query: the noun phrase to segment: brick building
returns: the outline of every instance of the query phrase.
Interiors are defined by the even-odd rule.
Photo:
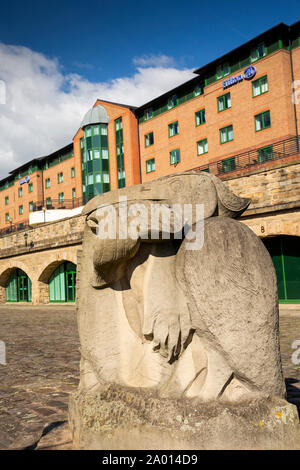
[[[279,281],[280,300],[288,302],[300,300],[300,278],[299,224],[300,186],[299,182],[300,142],[299,138],[300,94],[297,90],[300,86],[300,21],[290,26],[281,23],[225,55],[196,70],[193,79],[139,107],[128,106],[99,99],[85,115],[72,143],[47,156],[36,158],[11,172],[9,176],[0,182],[0,230],[3,237],[13,232],[28,230],[29,216],[41,209],[45,222],[51,211],[80,207],[96,195],[114,189],[149,181],[164,175],[190,170],[211,172],[224,180],[238,194],[252,197],[252,204],[244,216],[250,226],[262,237],[268,237],[266,244],[273,258]],[[74,281],[74,275],[65,275],[77,268],[67,265],[68,260],[64,260],[64,269],[60,268],[61,290]],[[274,230],[274,226],[282,226],[284,220],[284,226],[290,221],[294,228]],[[52,297],[55,301],[59,287],[54,288]],[[25,282],[17,279],[14,284]]]

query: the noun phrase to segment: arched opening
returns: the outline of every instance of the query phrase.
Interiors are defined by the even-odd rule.
[[[18,268],[16,268],[11,273],[6,285],[6,302],[32,302],[32,290],[31,281],[25,272]]]
[[[58,266],[52,274],[49,280],[49,302],[75,302],[76,286],[76,265],[70,262],[63,262]]]
[[[276,272],[277,278],[279,303],[300,303],[300,238],[295,236],[279,236],[262,239],[272,258]]]

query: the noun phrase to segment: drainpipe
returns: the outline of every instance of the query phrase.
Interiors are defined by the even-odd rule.
[[[296,108],[295,91],[293,87],[293,96],[294,112],[295,127],[296,133],[296,141],[297,153],[299,153],[299,137],[298,130],[297,113]],[[290,62],[291,69],[292,87],[294,83],[294,73],[293,64],[292,53],[291,40],[289,36],[289,42]]]

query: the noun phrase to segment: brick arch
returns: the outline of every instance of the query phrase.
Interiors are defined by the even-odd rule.
[[[272,223],[274,224],[270,223],[261,224],[260,229],[260,233],[257,235],[261,238],[265,238],[277,236],[293,236],[300,237],[300,224],[298,223],[293,224],[287,223],[284,221],[279,221],[281,222]]]
[[[30,279],[32,283],[34,278],[33,272],[31,276],[28,267],[24,263],[20,262],[16,261],[18,262],[10,263],[5,266],[2,270],[0,274],[0,286],[5,288],[9,279],[11,275],[15,269],[21,269]]]
[[[76,266],[77,262],[72,259],[56,259],[48,264],[42,271],[39,276],[38,279],[39,282],[44,282],[42,283],[48,284],[51,276],[57,268],[60,265],[65,262],[71,262]]]
[[[272,217],[264,218],[250,219],[243,221],[248,227],[252,229],[257,236],[262,239],[269,237],[279,236],[283,235],[290,236],[295,236],[300,237],[300,218],[298,214],[291,214],[288,219],[286,216],[280,215]]]

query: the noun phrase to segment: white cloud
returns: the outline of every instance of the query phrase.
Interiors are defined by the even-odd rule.
[[[145,55],[138,57],[133,58],[133,61],[134,65],[144,67],[174,67],[175,63],[174,58],[172,57],[161,54],[157,55],[153,54],[147,54],[149,55]]]
[[[91,83],[79,74],[72,74],[64,75],[58,59],[50,59],[41,54],[20,46],[9,46],[0,43],[0,79],[4,80],[6,85],[6,104],[0,104],[0,178],[6,177],[9,171],[34,158],[46,155],[71,142],[74,135],[78,129],[82,118],[86,111],[93,105],[97,98],[138,106],[188,80],[194,76],[191,70],[171,67],[167,60],[155,63],[150,67],[146,60],[143,67],[138,67],[135,74],[130,77],[122,77],[107,82]]]

